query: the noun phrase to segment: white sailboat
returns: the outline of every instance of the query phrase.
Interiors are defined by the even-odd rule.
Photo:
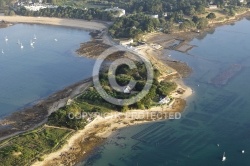
[[[4,54],[3,48],[2,50],[2,54]]]
[[[245,152],[245,150],[242,150],[242,154],[246,153]]]
[[[222,161],[225,161],[226,160],[225,151],[223,154]]]
[[[20,44],[20,40],[18,38],[17,44],[21,45]]]
[[[5,40],[7,43],[8,39],[7,36],[5,36]]]
[[[36,36],[35,34],[33,39],[36,40],[37,39]]]
[[[20,46],[21,44],[20,48],[23,49],[24,47],[21,42]]]
[[[32,40],[30,42],[31,47],[32,45],[33,47],[33,43],[34,44]]]

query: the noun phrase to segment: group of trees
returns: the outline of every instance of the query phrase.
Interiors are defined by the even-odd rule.
[[[138,0],[125,0],[127,1],[121,0],[111,0],[107,1],[88,1],[93,4],[103,5],[118,6],[125,9],[130,13],[138,13],[143,12],[149,14],[162,14],[165,12],[174,12],[179,11],[181,10],[186,12],[187,13],[189,12],[194,13],[192,12],[202,13],[204,10],[205,6],[207,6],[210,1],[211,0],[167,0],[169,1],[163,0],[142,0],[144,1]]]
[[[158,19],[150,17],[150,16],[143,14],[138,14],[130,15],[126,17],[122,17],[115,20],[114,24],[109,28],[109,32],[113,37],[118,38],[139,38],[141,34],[158,30],[160,30],[166,33],[170,33],[174,31],[175,30],[182,30],[203,29],[207,27],[208,25],[208,21],[216,18],[216,15],[214,13],[210,13],[205,17],[207,18],[202,17],[200,18],[196,16],[193,16],[191,20],[189,19],[185,19],[183,16],[185,15],[181,12],[174,12],[166,17],[162,17]],[[174,24],[179,25],[178,27],[174,26]]]
[[[106,11],[96,8],[91,8],[87,10],[79,8],[67,7],[63,7],[59,6],[58,8],[48,8],[42,9],[38,11],[32,11],[28,10],[23,7],[22,6],[18,12],[18,14],[26,16],[41,16],[52,17],[67,18],[82,19],[89,20],[96,19],[105,21],[109,21],[113,20],[114,17],[113,16],[114,13],[111,11]]]
[[[98,5],[102,5],[102,7],[97,8],[90,8],[85,10],[84,8],[66,7],[50,8],[42,9],[38,11],[29,11],[22,7],[18,12],[18,14],[29,16],[42,16],[51,17],[70,18],[90,20],[94,19],[98,20],[109,21],[114,21],[114,24],[109,28],[109,32],[113,37],[118,38],[139,38],[141,34],[154,31],[159,30],[166,33],[170,33],[176,30],[182,30],[203,29],[207,27],[208,21],[216,18],[215,13],[209,13],[206,17],[197,19],[198,20],[186,19],[188,18],[192,18],[205,13],[206,12],[205,7],[209,7],[208,6],[211,0],[167,0],[169,1],[161,0],[125,0],[110,0],[106,1],[100,0],[86,1],[82,3],[87,3]],[[106,11],[102,8],[104,6],[108,7],[117,6],[126,10],[127,16],[119,18],[114,17],[117,13],[114,11]],[[235,5],[239,5],[239,3],[234,3],[239,0],[230,0],[232,6],[226,7],[223,11],[230,16],[235,16]],[[213,0],[213,3],[221,7],[225,5],[225,0]],[[159,15],[159,19],[150,17],[154,14]],[[13,12],[8,12],[7,15],[13,15]],[[0,0],[1,1],[8,1],[6,0]]]
[[[100,82],[107,94],[114,97],[114,98],[125,99],[131,98],[133,96],[142,91],[146,84],[147,76],[147,70],[145,66],[141,63],[136,63],[136,69],[131,69],[127,66],[122,65],[117,68],[115,75],[110,75],[107,71],[100,74]],[[130,108],[137,109],[145,109],[149,108],[153,105],[158,103],[160,98],[166,96],[172,91],[176,88],[176,84],[171,82],[158,82],[157,79],[159,75],[159,71],[156,69],[154,69],[154,76],[152,85],[149,91],[145,97],[139,101],[134,104],[130,105],[119,106],[115,106],[114,109],[121,111],[125,111]],[[94,88],[91,88],[83,94],[81,98],[86,101],[90,102],[90,103],[94,101],[95,105],[107,105],[108,103],[98,94]],[[135,86],[130,94],[124,94],[123,92],[119,92],[112,88],[109,81],[108,76],[112,77],[112,76],[116,79],[117,83],[121,86],[125,86],[132,80],[136,81],[136,85]]]
[[[124,38],[135,37],[143,33],[144,32],[151,32],[156,30],[160,25],[160,24],[159,20],[155,18],[150,18],[152,17],[142,14],[134,14],[136,15],[132,15],[125,17],[118,18],[111,27],[110,26],[109,32],[111,35],[117,38]]]
[[[103,99],[94,87],[91,87],[87,90],[70,105],[61,108],[57,111],[51,114],[48,119],[48,124],[54,126],[65,127],[77,130],[84,128],[87,123],[87,117],[83,117],[84,113],[97,113],[95,112],[103,113],[108,111],[106,110],[112,110],[125,111],[131,108],[136,109],[146,109],[158,103],[160,98],[167,96],[172,91],[176,88],[176,84],[172,82],[158,82],[157,79],[160,74],[158,70],[154,68],[154,76],[152,85],[149,91],[144,98],[132,105],[116,106],[107,102],[107,101]],[[138,62],[135,69],[131,69],[126,65],[119,65],[115,73],[111,75],[116,79],[117,83],[121,86],[126,86],[130,80],[136,81],[136,86],[132,89],[133,93],[125,94],[123,92],[119,92],[112,88],[109,81],[109,75],[108,71],[105,71],[100,74],[100,81],[102,86],[106,93],[116,98],[122,99],[126,99],[130,98],[143,90],[146,84],[147,76],[147,70],[144,64]]]
[[[72,129],[79,130],[77,129],[82,129],[85,127],[86,123],[86,119],[82,118],[72,118],[68,115],[74,115],[81,114],[82,109],[76,104],[72,104],[72,105],[61,108],[55,112],[54,112],[49,116],[48,120],[48,124],[51,125],[62,127],[66,127]]]

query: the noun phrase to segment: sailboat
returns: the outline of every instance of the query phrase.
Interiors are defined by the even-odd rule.
[[[3,48],[2,50],[2,54],[4,54]]]
[[[36,36],[35,34],[33,39],[36,40],[37,39]]]
[[[21,45],[20,44],[20,41],[19,38],[17,44]]]
[[[32,47],[33,45],[33,43],[31,39],[30,44]]]
[[[24,47],[22,44],[22,42],[20,48],[23,49]]]
[[[8,39],[7,36],[5,36],[5,40],[7,43]]]
[[[225,151],[223,154],[222,161],[225,161],[226,160]]]

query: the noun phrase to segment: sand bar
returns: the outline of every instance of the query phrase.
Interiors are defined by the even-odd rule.
[[[89,30],[101,30],[107,28],[107,27],[104,23],[93,21],[89,21],[77,19],[70,19],[47,17],[36,17],[18,16],[0,16],[0,20],[2,20],[13,23],[23,23],[40,24],[57,25],[69,27],[79,28]]]

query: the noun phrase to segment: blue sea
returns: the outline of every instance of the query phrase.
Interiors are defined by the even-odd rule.
[[[33,104],[42,98],[45,98],[51,94],[81,80],[88,78],[91,76],[94,60],[77,56],[75,50],[81,46],[79,44],[90,40],[89,32],[79,29],[44,25],[22,24],[17,24],[6,28],[0,29],[0,118],[10,114],[20,109]],[[34,42],[33,47],[31,46],[30,42]],[[23,47],[22,49],[20,43],[22,43]]]
[[[193,39],[190,43],[196,47],[186,53],[171,51],[172,58],[186,62],[193,70],[192,75],[183,81],[194,90],[194,94],[188,99],[186,108],[180,120],[168,120],[129,127],[116,132],[106,141],[104,145],[96,149],[94,154],[87,160],[79,165],[108,166],[237,166],[250,166],[250,67],[250,20],[244,19],[233,24],[222,26],[208,32]],[[225,85],[215,86],[212,81],[219,76],[228,75],[235,65],[241,66],[241,70],[237,71],[227,82]],[[225,162],[221,162],[224,151],[227,158]],[[246,151],[242,155],[242,150]]]

